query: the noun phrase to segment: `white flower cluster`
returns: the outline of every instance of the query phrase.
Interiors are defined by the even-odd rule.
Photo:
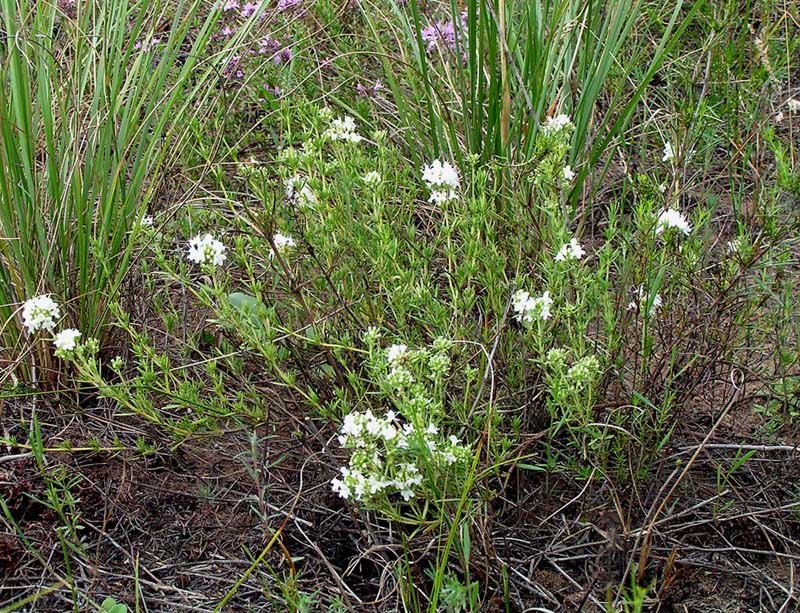
[[[385,442],[392,443],[400,436],[400,432],[393,424],[397,416],[394,411],[389,411],[385,417],[376,417],[369,408],[365,413],[351,413],[345,416],[338,439],[341,447],[362,448],[366,446],[366,436],[381,439]]]
[[[432,380],[443,379],[449,371],[451,366],[451,360],[448,353],[452,345],[450,341],[442,337],[435,339],[430,350],[426,348],[412,351],[404,344],[394,344],[388,347],[385,352],[386,358],[386,363],[389,368],[386,380],[391,389],[398,392],[408,390],[416,383],[416,379],[409,368],[412,362],[422,368],[425,377]]]
[[[536,297],[532,297],[528,291],[524,290],[517,290],[512,297],[512,305],[516,318],[520,323],[527,324],[532,324],[535,319],[548,320],[551,316],[551,309],[553,301],[550,296],[549,291],[545,291],[542,296]]]
[[[43,329],[51,333],[56,326],[57,321],[61,316],[60,306],[48,295],[40,295],[27,300],[22,306],[22,317],[23,325],[31,335]],[[57,357],[64,357],[77,347],[77,340],[81,335],[80,331],[72,328],[67,328],[57,333],[53,339]]]
[[[396,367],[400,365],[408,352],[408,347],[404,344],[394,344],[386,349],[386,355],[387,363],[392,367]]]
[[[202,235],[197,235],[189,241],[189,246],[188,259],[192,262],[199,264],[207,264],[215,266],[219,266],[223,264],[226,258],[226,248],[220,241],[214,238],[212,234],[208,233]]]
[[[77,345],[77,339],[81,336],[81,332],[75,329],[69,328],[63,330],[57,334],[53,342],[54,346],[56,347],[57,353],[60,352],[66,353],[74,350]]]
[[[651,303],[648,314],[651,318],[662,305],[662,297],[657,292],[652,298],[652,302],[647,291],[642,284],[635,290],[636,298],[627,305],[628,310],[640,310],[649,303]]]
[[[287,198],[290,204],[303,208],[312,208],[317,202],[316,196],[308,184],[307,180],[298,175],[294,175],[285,181],[285,189]]]
[[[562,246],[557,253],[554,259],[557,262],[565,261],[571,259],[580,260],[585,255],[585,251],[574,236],[570,241]]]
[[[559,132],[569,127],[574,127],[569,116],[565,114],[560,114],[554,117],[548,117],[542,127],[543,133],[546,135],[551,135]]]
[[[276,248],[279,253],[283,253],[295,247],[296,243],[292,237],[277,233],[273,237],[273,241],[275,249],[270,249],[270,259],[274,258]]]
[[[422,481],[422,476],[415,464],[403,463],[398,466],[399,469],[394,478],[390,480],[382,479],[374,473],[365,473],[361,470],[347,467],[340,467],[342,478],[334,478],[331,482],[333,491],[346,500],[352,498],[358,501],[375,496],[382,493],[387,494],[393,489],[400,493],[404,500],[409,501],[414,495],[414,487],[419,485]]]
[[[686,235],[691,234],[692,230],[691,225],[681,212],[671,208],[667,208],[660,213],[656,223],[655,234],[660,235],[666,231],[674,228]]]
[[[386,360],[389,370],[387,377],[387,381],[390,387],[397,391],[407,390],[414,384],[415,380],[412,374],[404,365],[407,361],[410,355],[407,345],[403,344],[394,344],[386,349]]]
[[[358,143],[363,139],[356,131],[355,121],[350,115],[343,118],[338,118],[331,120],[330,124],[324,134],[327,139],[334,141],[340,140],[352,143]]]
[[[458,171],[447,161],[435,160],[429,164],[423,167],[422,178],[426,184],[430,192],[429,202],[439,204],[445,203],[457,199],[460,182]]]
[[[365,185],[372,187],[376,187],[381,184],[382,180],[381,176],[378,172],[374,171],[370,171],[364,175],[362,179]]]
[[[31,334],[43,329],[51,332],[56,327],[56,321],[61,315],[59,305],[48,295],[40,295],[26,301],[23,305],[22,314],[23,324]]]
[[[457,437],[451,435],[444,443],[439,436],[439,429],[433,422],[420,429],[407,422],[398,428],[398,414],[391,410],[383,417],[375,415],[371,410],[361,413],[355,412],[345,416],[338,440],[342,447],[354,450],[348,466],[340,468],[341,478],[332,478],[332,489],[343,498],[360,501],[382,495],[397,493],[406,501],[416,496],[416,488],[423,482],[423,476],[414,460],[419,458],[421,453],[429,456],[434,463],[440,467],[449,466],[469,456],[469,449],[460,443]]]
[[[388,384],[383,386],[387,401],[397,409],[380,416],[369,409],[363,412],[352,412],[344,417],[338,440],[341,446],[352,451],[348,465],[339,469],[340,475],[332,480],[332,489],[343,498],[375,503],[387,496],[398,495],[407,501],[431,491],[430,479],[437,479],[454,464],[465,464],[471,450],[454,435],[446,436],[439,429],[444,413],[437,386],[449,372],[452,341],[439,337],[428,347],[412,350],[405,344],[397,343],[381,350],[378,345],[379,330],[371,326],[364,334],[374,366]]]

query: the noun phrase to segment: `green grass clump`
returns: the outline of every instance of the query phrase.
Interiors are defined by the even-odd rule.
[[[34,344],[29,351],[19,315],[19,304],[36,295],[51,294],[64,308],[64,327],[75,326],[85,334],[104,335],[109,318],[108,302],[118,298],[132,261],[135,233],[163,192],[168,171],[182,163],[188,121],[204,114],[216,96],[212,85],[218,78],[218,65],[225,62],[248,27],[211,56],[205,55],[220,12],[201,13],[202,2],[141,4],[126,1],[100,4],[79,2],[64,11],[57,2],[4,2],[2,6],[4,34],[0,70],[0,123],[2,127],[2,157],[0,165],[0,222],[3,234],[0,279],[5,346],[13,351],[6,357],[28,382],[36,363],[50,380],[48,351]]]

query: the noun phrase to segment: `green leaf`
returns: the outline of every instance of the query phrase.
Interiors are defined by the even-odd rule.
[[[103,601],[101,606],[103,610],[107,613],[127,613],[127,606],[123,604],[118,604],[114,599],[109,597]]]
[[[235,292],[228,294],[228,300],[231,305],[246,312],[251,312],[258,309],[259,301],[253,296],[240,292]]]

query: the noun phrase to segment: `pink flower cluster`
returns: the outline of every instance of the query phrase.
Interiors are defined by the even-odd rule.
[[[276,65],[280,65],[282,63],[288,63],[292,58],[292,50],[290,46],[284,46],[277,40],[269,36],[266,36],[259,41],[259,48],[258,52],[263,55],[270,55]]]
[[[284,12],[295,8],[299,6],[302,2],[302,0],[278,0],[276,7],[277,12]]]
[[[234,78],[239,79],[244,78],[244,73],[241,66],[241,56],[233,56],[229,61],[223,70],[223,76],[228,79]]]
[[[256,12],[261,5],[261,2],[253,2],[241,3],[237,0],[223,0],[221,3],[221,7],[222,11],[227,13],[235,11],[239,13],[244,18],[249,18]]]
[[[218,6],[224,13],[236,13],[243,18],[247,19],[254,15],[264,2],[241,2],[238,0],[221,0]],[[278,0],[275,8],[276,12],[281,13],[294,9],[302,3],[302,0]],[[263,12],[261,18],[266,17]]]
[[[385,89],[385,88],[381,80],[377,80],[372,86],[367,86],[363,85],[359,82],[356,86],[356,91],[358,96],[369,99],[378,97],[379,93]]]
[[[467,30],[467,14],[464,10],[460,15],[460,30],[456,29],[456,22],[454,18],[446,21],[441,21],[435,24],[430,25],[421,31],[421,35],[422,39],[426,44],[427,51],[434,51],[438,48],[443,49],[448,49],[455,53],[460,45],[462,57],[466,58],[465,46],[465,41],[459,40],[459,36]]]
[[[153,38],[139,40],[138,39],[134,46],[135,50],[140,50],[146,53],[155,47],[160,41],[160,37],[151,37]]]

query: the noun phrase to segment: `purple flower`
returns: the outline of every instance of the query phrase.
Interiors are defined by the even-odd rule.
[[[246,3],[241,9],[240,13],[243,18],[248,18],[254,14],[260,5],[257,3]]]
[[[233,56],[226,66],[223,71],[223,76],[228,79],[233,78],[242,79],[245,74],[241,68],[241,60],[240,56]]]
[[[222,10],[226,12],[229,11],[239,9],[239,4],[238,0],[226,0],[223,5]]]
[[[427,50],[431,51],[435,49],[438,37],[438,31],[436,25],[430,25],[422,30],[421,35],[422,40],[426,43]]]
[[[283,63],[287,63],[291,61],[292,57],[292,51],[290,47],[286,47],[280,51],[280,53],[275,56],[274,60],[277,66]]]
[[[134,46],[135,49],[140,50],[146,53],[155,47],[160,41],[160,37],[152,37],[148,39],[142,39],[137,41]]]
[[[356,89],[358,96],[365,98],[373,98],[378,97],[380,91],[384,90],[385,88],[383,84],[380,80],[377,80],[374,85],[370,86],[365,86],[360,83],[356,84]]]
[[[287,63],[291,61],[293,55],[291,47],[285,47],[277,40],[270,36],[266,36],[259,41],[259,48],[258,52],[263,55],[270,55],[276,65],[280,65],[282,63]]]
[[[423,29],[421,33],[421,37],[428,51],[434,51],[438,46],[448,49],[453,52],[456,52],[460,43],[463,60],[466,59],[465,48],[463,50],[464,42],[459,40],[459,32],[456,28],[455,23],[455,18],[450,20],[432,24]],[[467,28],[467,14],[464,10],[460,15],[460,27],[462,34]]]
[[[259,42],[259,53],[264,54],[271,54],[276,53],[281,49],[281,44],[275,39],[269,36],[264,36]]]
[[[288,10],[296,7],[301,4],[302,0],[279,0],[275,9],[279,12],[284,12]]]

